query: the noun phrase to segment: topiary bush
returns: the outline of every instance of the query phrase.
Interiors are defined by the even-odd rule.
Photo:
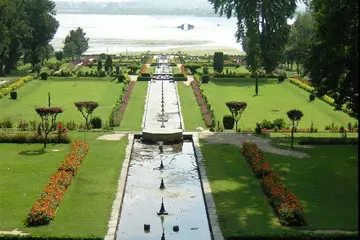
[[[93,117],[90,122],[93,129],[101,129],[102,127],[102,121],[100,117]]]
[[[232,115],[224,115],[223,120],[223,125],[225,129],[233,129],[235,122],[235,121]]]
[[[286,72],[284,71],[280,73],[278,77],[278,82],[280,83],[284,81],[287,77]]]
[[[211,78],[207,75],[203,76],[201,78],[201,83],[208,83],[210,79]]]
[[[11,99],[16,100],[17,98],[17,92],[15,91],[11,91],[10,94]]]
[[[311,93],[309,96],[309,101],[314,101],[315,99],[315,94]]]
[[[43,80],[47,80],[48,76],[47,72],[43,72],[40,74],[40,78]]]

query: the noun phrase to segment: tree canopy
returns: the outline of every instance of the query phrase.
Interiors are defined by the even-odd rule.
[[[358,81],[359,77],[358,72],[358,14],[359,6],[358,1],[348,0],[312,0],[310,6],[315,22],[315,33],[314,40],[311,46],[311,53],[305,63],[305,68],[309,73],[313,85],[317,90],[319,95],[327,94],[333,97],[338,109],[342,104],[346,104],[358,117]]]
[[[80,58],[81,55],[88,50],[89,46],[88,45],[89,38],[86,37],[86,33],[84,32],[82,28],[79,27],[75,30],[71,30],[65,39],[65,44],[63,49],[65,57],[69,57],[73,58],[75,57]]]
[[[220,14],[220,16],[225,15],[229,18],[233,16],[237,18],[237,32],[235,34],[237,41],[242,41],[245,46],[245,50],[248,55],[250,54],[260,55],[261,64],[268,73],[274,70],[283,57],[283,53],[285,45],[287,42],[290,29],[289,25],[287,23],[287,18],[292,18],[295,12],[297,0],[221,0],[209,0],[209,2],[213,4],[215,12]],[[260,51],[256,50],[248,51],[252,48],[246,43],[248,37],[248,41],[258,41],[250,45],[257,48],[259,43]],[[256,58],[256,56],[250,58]]]

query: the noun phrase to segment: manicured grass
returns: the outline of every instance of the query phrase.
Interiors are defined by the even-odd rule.
[[[8,96],[0,100],[0,119],[6,118],[8,117],[13,120],[16,125],[22,120],[33,121],[40,121],[40,117],[36,113],[34,109],[36,106],[40,106],[44,107],[48,106],[48,92],[51,92],[51,106],[58,106],[63,108],[64,112],[59,115],[57,120],[66,122],[72,120],[79,124],[85,122],[80,112],[79,113],[73,103],[77,101],[98,101],[99,107],[94,111],[93,116],[98,116],[102,118],[103,122],[107,121],[113,105],[116,102],[123,84],[108,81],[105,79],[94,79],[90,81],[86,79],[77,79],[76,84],[74,79],[49,78],[51,79],[45,81],[39,80],[34,80],[26,84],[18,90],[18,100],[11,100]]]
[[[196,100],[194,92],[191,86],[186,86],[184,83],[181,82],[177,83],[177,84],[180,101],[181,108],[181,112],[183,117],[184,125],[184,129],[187,131],[200,131],[196,128],[200,127],[206,129],[205,123],[202,117],[200,109]]]
[[[311,155],[311,158],[301,159],[265,153],[270,163],[284,178],[285,183],[289,188],[301,201],[305,208],[305,215],[308,225],[301,228],[289,228],[280,225],[268,204],[265,197],[260,188],[260,181],[256,178],[245,160],[242,156],[238,147],[227,145],[219,145],[211,144],[201,141],[201,149],[204,155],[207,172],[215,202],[224,238],[236,234],[245,236],[262,235],[302,235],[302,230],[331,230],[335,229],[357,231],[358,218],[357,214],[358,206],[357,186],[358,164],[356,146],[318,146],[313,149],[300,149]]]
[[[241,118],[238,126],[242,129],[254,129],[256,126],[256,122],[260,122],[264,119],[271,120],[278,118],[282,118],[290,125],[290,121],[287,116],[287,111],[295,108],[301,110],[304,115],[299,124],[298,128],[310,128],[311,123],[314,123],[314,128],[318,128],[318,131],[324,131],[325,125],[331,125],[332,121],[339,126],[343,125],[346,126],[349,121],[353,123],[357,120],[340,111],[334,111],[331,106],[319,99],[309,103],[309,93],[286,81],[281,84],[277,83],[277,79],[259,79],[259,95],[255,96],[254,79],[211,79],[209,84],[202,84],[205,94],[214,108],[217,120],[222,121],[223,116],[231,113],[225,105],[226,101],[245,101],[248,105]]]
[[[120,124],[120,127],[117,127],[116,130],[127,131],[138,131],[142,129],[142,120],[144,112],[144,109],[147,91],[148,86],[148,82],[143,82],[139,81],[138,83],[137,81],[132,92],[130,100],[126,108],[124,116]]]
[[[268,153],[264,153],[268,159],[270,164],[283,178],[285,183],[288,187],[301,201],[305,208],[305,215],[309,229],[338,229],[352,231],[358,231],[358,159],[357,146],[336,146],[316,146],[312,149],[295,149],[298,151],[302,151],[307,153],[312,157],[299,160],[299,159]]]
[[[245,66],[240,66],[239,68],[231,67],[224,67],[223,69],[223,73],[226,74],[226,73],[227,68],[229,72],[242,73],[249,73],[249,72],[246,68]],[[214,72],[214,70],[211,63],[210,66],[208,68],[209,74],[215,73]],[[203,72],[203,68],[202,67],[198,69],[197,68],[197,72],[203,73],[201,72]]]
[[[104,237],[107,231],[107,226],[110,216],[112,204],[117,190],[117,182],[124,157],[127,140],[127,136],[119,141],[113,141],[95,140],[99,133],[86,133],[71,133],[72,137],[79,138],[85,138],[90,147],[88,155],[84,160],[77,175],[73,180],[58,209],[55,219],[49,225],[33,228],[23,227],[23,221],[32,205],[37,199],[46,185],[49,178],[65,155],[69,145],[57,145],[49,147],[46,154],[35,156],[18,155],[19,149],[27,150],[41,147],[41,145],[0,144],[1,153],[6,155],[0,158],[1,168],[1,181],[6,183],[5,188],[0,187],[0,230],[10,230],[17,228],[22,231],[42,236],[61,236],[84,237],[89,236]],[[60,149],[60,152],[51,152],[52,148]]]
[[[325,138],[342,138],[341,133],[295,133],[294,136],[294,138],[306,137]],[[270,137],[273,138],[278,138],[291,137],[291,133],[269,133]],[[350,138],[356,138],[358,137],[358,133],[352,132],[351,133],[347,133],[347,137]]]

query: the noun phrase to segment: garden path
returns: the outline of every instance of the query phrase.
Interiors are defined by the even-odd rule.
[[[282,155],[295,157],[300,159],[303,158],[310,157],[309,155],[303,152],[296,151],[277,148],[271,145],[270,144],[270,139],[265,139],[248,134],[230,133],[216,132],[199,132],[198,137],[205,140],[206,142],[214,144],[230,144],[235,145],[240,147],[244,141],[257,144],[260,149],[266,152]]]

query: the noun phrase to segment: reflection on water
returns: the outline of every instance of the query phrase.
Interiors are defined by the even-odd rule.
[[[156,214],[160,210],[161,204],[161,199],[164,198],[164,206],[169,215],[164,216],[164,227],[166,239],[177,240],[189,240],[193,239],[202,240],[210,240],[211,236],[204,203],[193,147],[191,142],[185,142],[181,145],[164,145],[164,153],[160,154],[158,145],[143,144],[138,141],[134,143],[123,202],[117,236],[117,240],[157,240],[161,239],[163,229],[162,228],[161,217]],[[163,179],[166,188],[163,190],[159,190],[161,179]],[[145,233],[144,228],[144,224],[150,224],[150,232]],[[162,158],[164,165],[164,170],[158,170]],[[179,226],[179,232],[172,231],[175,225]],[[176,153],[172,150],[176,148]]]

